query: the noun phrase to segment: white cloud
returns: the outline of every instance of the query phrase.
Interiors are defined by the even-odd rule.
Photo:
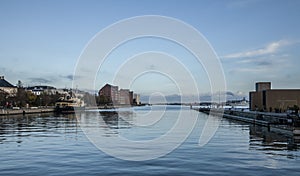
[[[260,72],[266,72],[273,73],[276,71],[283,70],[290,67],[291,65],[291,61],[289,57],[281,55],[272,55],[272,56],[256,58],[257,59],[246,59],[240,60],[236,63],[239,64],[239,67],[236,67],[232,69],[239,72],[247,72],[251,73]]]
[[[275,54],[280,48],[289,44],[291,43],[285,40],[281,40],[279,41],[273,42],[265,46],[265,47],[254,50],[253,50],[242,52],[235,53],[224,56],[223,58],[241,58],[252,57],[256,57],[265,55],[270,54]]]

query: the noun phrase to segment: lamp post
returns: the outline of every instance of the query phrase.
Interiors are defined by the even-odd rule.
[[[42,106],[41,105],[42,99],[40,96],[40,109]]]

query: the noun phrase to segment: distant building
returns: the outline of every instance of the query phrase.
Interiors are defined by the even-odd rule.
[[[243,99],[237,100],[230,100],[226,101],[226,105],[229,106],[248,106],[249,104],[245,97]]]
[[[133,94],[133,104],[140,105],[140,95],[138,94]]]
[[[31,92],[35,95],[41,95],[43,93],[50,95],[55,94],[56,92],[56,88],[51,86],[30,86],[32,87],[28,87],[27,86],[26,91],[30,91]]]
[[[124,105],[133,105],[133,92],[128,89],[120,89],[119,94],[119,104]]]
[[[61,88],[63,89],[56,89],[56,93],[64,95],[69,94],[69,92],[72,90],[65,88]]]
[[[121,89],[119,92],[119,104],[126,105],[130,104],[130,90],[128,89]]]
[[[119,104],[119,95],[118,86],[113,86],[109,84],[107,84],[99,90],[99,95],[102,96],[103,96],[108,99],[111,103],[115,104]]]
[[[250,105],[250,110],[254,111],[256,110],[260,111],[275,112],[284,112],[291,107],[298,106],[300,106],[300,89],[271,89],[271,82],[260,82],[256,83],[256,91],[252,92],[249,93]]]
[[[259,82],[255,84],[256,92],[267,90],[270,90],[271,88],[271,82]]]
[[[17,92],[17,87],[12,85],[12,84],[5,80],[4,77],[5,76],[0,76],[0,90],[4,92],[9,94],[9,96],[15,96]]]
[[[133,105],[134,103],[134,96],[133,91],[131,91],[128,89],[118,89],[118,86],[114,86],[109,84],[104,85],[99,91],[99,96],[103,96],[104,97],[110,102],[116,105],[120,104],[121,105]]]
[[[133,93],[134,95],[133,91],[130,91],[129,94],[129,101],[130,105],[133,105],[134,101],[133,103]]]

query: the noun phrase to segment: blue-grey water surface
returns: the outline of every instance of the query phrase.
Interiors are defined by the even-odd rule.
[[[204,124],[208,116],[185,107],[182,109],[178,106],[168,106],[164,114],[166,120],[161,120],[157,123],[161,126],[167,125],[177,118],[175,114],[181,110],[186,111],[194,111],[190,113],[199,113],[197,124],[191,134],[183,144],[173,151],[165,156],[156,159],[144,161],[128,161],[115,158],[101,151],[91,143],[82,131],[74,115],[37,114],[21,116],[10,116],[0,117],[0,175],[114,175],[118,174],[123,175],[298,175],[300,171],[300,155],[299,148],[293,137],[270,131],[266,128],[229,120],[225,119],[221,119],[220,125],[214,136],[207,145],[199,148],[198,141]],[[120,120],[114,112],[97,112],[97,118],[104,118],[105,122],[117,133],[124,134],[132,138],[131,131],[138,131],[142,130],[138,127]],[[151,139],[161,135],[162,131],[154,129],[155,126],[142,134],[136,133],[136,139]],[[142,114],[148,106],[133,110],[129,108],[123,113],[119,113],[125,116],[134,114],[140,111]]]

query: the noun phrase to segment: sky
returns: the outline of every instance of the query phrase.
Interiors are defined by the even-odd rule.
[[[6,80],[15,85],[20,79],[25,86],[42,85],[50,85],[59,88],[69,88],[74,87],[73,80],[80,56],[93,38],[109,26],[127,18],[146,15],[155,15],[168,17],[184,22],[200,32],[218,56],[225,78],[227,90],[242,95],[248,95],[248,92],[254,90],[254,83],[260,81],[272,81],[272,88],[300,88],[300,49],[300,1],[296,0],[226,0],[222,1],[196,0],[180,0],[176,1],[168,0],[94,0],[42,0],[0,0],[0,75],[4,75]],[[164,93],[164,95],[171,94],[181,94],[194,95],[194,90],[190,88],[191,82],[186,80],[184,74],[191,76],[199,92],[204,94],[211,91],[210,78],[204,65],[196,61],[195,56],[176,42],[154,37],[146,37],[129,41],[119,46],[109,54],[103,64],[98,66],[98,71],[93,83],[95,91],[99,89],[105,84],[109,83],[117,85],[121,88],[129,88],[142,94]],[[136,75],[132,75],[132,70],[137,70],[141,67],[145,69]],[[88,89],[85,84],[75,85],[80,89]],[[166,74],[156,69],[174,70]],[[185,67],[185,71],[175,71]]]

